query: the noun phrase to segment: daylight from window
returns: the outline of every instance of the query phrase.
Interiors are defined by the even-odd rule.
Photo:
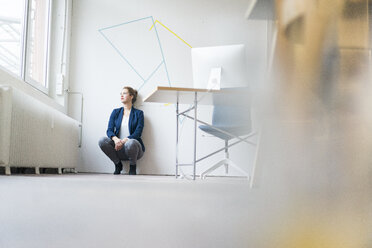
[[[0,65],[9,71],[13,72],[15,74],[20,75],[21,69],[21,47],[23,23],[24,9],[24,0],[0,0],[0,61]]]

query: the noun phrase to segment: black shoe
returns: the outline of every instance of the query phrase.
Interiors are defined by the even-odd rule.
[[[136,175],[136,164],[134,165],[130,165],[129,175]]]
[[[115,170],[113,174],[115,175],[119,175],[121,172],[123,168],[123,166],[121,162],[117,163],[119,164],[115,164]]]

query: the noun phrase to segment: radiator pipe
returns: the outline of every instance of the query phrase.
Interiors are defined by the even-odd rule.
[[[80,121],[79,126],[80,130],[79,135],[79,140],[78,147],[80,148],[82,144],[82,132],[83,116],[83,94],[82,92],[78,92],[70,91],[69,89],[65,89],[65,92],[68,94],[76,94],[81,96],[81,102],[80,117]]]

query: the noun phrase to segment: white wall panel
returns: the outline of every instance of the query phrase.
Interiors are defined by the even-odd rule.
[[[152,16],[154,21],[158,20],[193,47],[225,45],[242,43],[246,45],[247,66],[250,76],[250,84],[253,90],[259,86],[259,77],[265,69],[266,47],[266,21],[245,21],[244,14],[248,4],[246,0],[197,0],[185,1],[155,0],[124,1],[112,0],[103,1],[97,0],[81,0],[73,2],[70,71],[70,90],[84,93],[83,128],[83,136],[79,171],[112,173],[114,164],[101,152],[97,141],[105,135],[108,119],[113,108],[121,107],[119,95],[121,89],[125,84],[139,89],[140,98],[144,97],[158,85],[192,87],[191,52],[190,47],[161,25],[156,23],[157,38],[154,32],[154,27],[151,31],[152,19],[144,19],[143,23],[135,20]],[[136,106],[145,112],[145,128],[143,134],[146,150],[144,157],[138,161],[138,169],[141,174],[173,174],[175,159],[175,109],[173,105],[143,103],[139,101]],[[180,156],[184,159],[183,164],[192,160],[192,125],[189,119],[183,125],[181,136],[185,138],[182,143]],[[246,170],[250,171],[255,153],[247,147],[232,148],[232,158]],[[140,71],[145,71],[147,76],[160,56],[164,56],[170,82],[168,82],[167,72],[163,66],[145,83],[125,60],[131,58],[130,63]],[[202,137],[199,131],[198,140],[198,154],[204,155],[213,148],[220,148],[224,143],[218,139]],[[69,114],[76,119],[80,119],[80,96],[70,96],[69,101]],[[203,171],[210,165],[223,157],[222,153],[200,164],[197,171]],[[212,107],[200,108],[202,120],[210,120]],[[158,49],[158,36],[163,53]],[[115,25],[120,25],[115,29],[104,29]],[[242,153],[240,149],[248,149],[247,153]],[[113,43],[108,42],[101,32]]]

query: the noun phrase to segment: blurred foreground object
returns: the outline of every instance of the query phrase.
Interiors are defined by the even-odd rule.
[[[276,213],[270,233],[271,241],[264,246],[279,247],[372,247],[371,229],[372,217],[372,115],[371,59],[368,0],[276,0],[277,31],[276,46],[271,74],[266,91],[265,106],[262,111],[263,128],[258,163],[261,168],[259,186],[267,199],[263,200],[266,212]]]

